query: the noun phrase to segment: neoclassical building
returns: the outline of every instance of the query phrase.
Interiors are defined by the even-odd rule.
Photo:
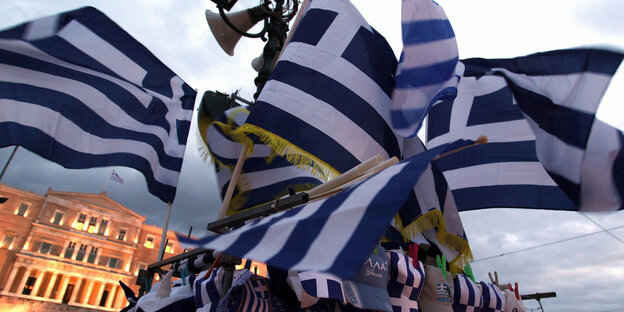
[[[44,196],[0,184],[0,297],[13,297],[108,311],[118,310],[128,304],[118,281],[122,281],[136,290],[135,280],[139,270],[157,261],[162,232],[159,227],[145,224],[145,218],[111,199],[104,192],[97,194],[62,192],[49,189]],[[169,230],[165,257],[181,252],[181,248],[173,232]]]

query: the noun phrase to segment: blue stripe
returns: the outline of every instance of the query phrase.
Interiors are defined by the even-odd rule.
[[[428,115],[427,130],[427,140],[431,140],[437,137],[445,134],[450,131],[451,113],[453,105],[453,100],[446,100],[436,104],[431,107]]]
[[[413,109],[401,109],[391,110],[392,123],[396,129],[408,128],[416,122],[420,122],[429,114],[433,104],[440,100],[443,101],[451,101],[457,96],[457,88],[453,87],[447,87],[436,94],[426,106]],[[437,106],[443,103],[440,103],[435,106]],[[443,107],[438,107],[439,109]]]
[[[332,298],[340,300],[344,300],[343,293],[341,285],[337,281],[331,280],[327,280],[327,285],[329,298]]]
[[[405,68],[402,69],[400,74],[396,78],[396,88],[401,89],[408,89],[434,85],[444,83],[453,77],[458,60],[457,58],[433,64],[425,67]]]
[[[160,99],[153,97],[148,107],[146,107],[128,91],[124,88],[115,83],[100,77],[54,64],[46,62],[20,54],[7,51],[0,48],[0,63],[2,63],[31,70],[78,81],[88,85],[99,91],[110,100],[110,104],[118,106],[130,116],[144,124],[157,126],[162,128],[169,132],[171,127],[165,117],[169,110],[165,104]],[[19,98],[21,93],[15,92],[15,96]]]
[[[573,203],[558,186],[518,185],[498,185],[494,186],[484,186],[451,190],[459,211],[465,211],[486,208],[498,208],[502,207],[513,208],[531,208],[574,211],[577,210]]]
[[[449,20],[430,20],[426,21],[422,21],[402,22],[402,39],[405,46],[447,39],[455,36]]]
[[[299,42],[309,44],[314,46],[317,45],[320,40],[334,21],[338,14],[337,12],[320,9],[309,9],[300,22],[301,27],[297,27],[291,39],[291,42]]]
[[[317,280],[315,279],[311,279],[307,280],[301,280],[302,287],[307,293],[313,297],[317,297],[318,296],[317,291]]]
[[[580,185],[575,183],[560,175],[551,171],[546,170],[550,176],[557,184],[561,189],[568,197],[569,199],[573,201],[576,207],[580,207],[580,195],[581,189]]]
[[[404,227],[408,226],[422,215],[422,211],[414,191],[411,191],[408,197],[404,204],[401,208],[398,213],[403,226]]]
[[[31,103],[48,108],[58,113],[74,123],[83,130],[88,133],[106,139],[117,139],[122,138],[128,140],[139,141],[151,145],[158,156],[158,162],[162,167],[177,171],[181,168],[183,158],[173,157],[165,153],[163,142],[158,136],[149,133],[139,132],[113,126],[106,121],[101,117],[72,96],[52,90],[29,85],[20,84],[5,82],[0,82],[0,99],[5,99]]]
[[[124,166],[133,168],[143,173],[146,179],[148,190],[157,197],[166,202],[173,201],[177,188],[163,184],[154,179],[153,173],[149,161],[139,156],[129,153],[115,153],[98,155],[83,153],[70,149],[56,141],[50,136],[38,129],[24,126],[11,122],[4,122],[0,124],[0,147],[4,147],[14,145],[19,145],[47,159],[55,162],[66,168],[73,169],[80,169],[111,166]]]
[[[520,87],[508,80],[508,83],[511,88],[521,110],[531,118],[543,130],[549,133],[568,144],[573,145],[581,149],[585,149],[594,120],[595,116],[590,114],[562,106],[552,102],[548,97],[541,95]]]
[[[434,184],[435,192],[436,193],[442,214],[444,215],[446,196],[449,190],[447,182],[441,171],[435,163],[431,163],[431,168],[434,180]]]
[[[383,36],[373,29],[372,32],[362,26],[357,32],[341,56],[343,58],[359,69],[371,79],[376,82],[388,97],[391,98],[393,90],[395,86],[395,75],[398,63],[392,49]],[[353,78],[358,80],[358,77]]]
[[[620,150],[617,155],[618,156],[614,159],[613,166],[613,178],[620,200],[623,204],[620,208],[620,210],[624,209],[624,136],[621,131],[617,131],[620,143]]]
[[[496,142],[479,145],[470,148],[441,158],[434,162],[443,172],[467,167],[494,163],[513,162],[539,162],[536,155],[535,141],[529,141],[505,142]]]
[[[279,181],[279,182],[262,187],[249,190],[243,193],[248,199],[240,209],[244,209],[268,202],[289,194],[289,187],[303,186],[306,185],[316,186],[322,184],[321,181],[313,177],[304,177],[290,178],[284,177],[284,180]],[[229,185],[229,181],[223,187],[221,191],[221,197],[223,198]],[[237,186],[232,196],[236,196],[240,194],[240,190]]]
[[[480,125],[517,120],[524,120],[524,116],[518,107],[513,104],[513,97],[511,89],[506,85],[504,88],[488,94],[474,97],[467,123],[467,126]]]

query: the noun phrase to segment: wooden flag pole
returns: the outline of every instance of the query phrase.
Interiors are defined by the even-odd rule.
[[[3,168],[0,174],[0,180],[1,180],[5,172],[11,161],[19,146],[17,145],[16,144],[9,158]]]
[[[434,161],[444,157],[458,152],[474,146],[482,144],[487,144],[488,140],[487,136],[483,135],[481,135],[476,139],[474,143],[446,152],[437,156],[433,159]]]
[[[371,168],[379,164],[382,160],[381,155],[376,155],[344,173],[312,189],[307,192],[311,197],[321,194],[336,188],[359,177],[367,172]]]
[[[228,187],[224,196],[220,210],[218,215],[218,219],[223,219],[226,215],[228,209],[241,171],[247,156],[247,148],[244,144],[240,154],[231,177]]]
[[[166,241],[168,229],[169,221],[171,213],[172,207],[172,203],[170,200],[168,203],[168,210],[162,232],[160,246],[159,248],[158,261],[162,261],[163,255],[164,257],[164,252]]]

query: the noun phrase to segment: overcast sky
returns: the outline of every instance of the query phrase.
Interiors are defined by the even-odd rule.
[[[611,231],[615,238],[607,233],[591,234],[602,230],[580,213],[509,209],[488,209],[460,213],[476,260],[472,267],[478,280],[487,280],[487,271],[497,271],[502,282],[519,282],[521,293],[557,291],[557,298],[542,300],[545,311],[624,311],[624,227]],[[0,1],[0,29],[43,16],[90,5],[102,11],[149,49],[192,87],[198,89],[198,102],[205,90],[216,90],[227,93],[240,89],[243,97],[250,99],[255,91],[253,80],[256,74],[250,67],[251,60],[260,54],[263,44],[260,40],[243,38],[237,46],[233,58],[226,55],[216,43],[204,19],[204,9],[215,9],[211,1],[153,1],[145,0],[123,1],[5,1]],[[463,1],[437,0],[447,13],[456,34],[461,58],[477,57],[494,58],[519,56],[541,51],[591,45],[624,50],[624,0],[541,0],[509,1],[483,0]],[[111,198],[146,216],[148,222],[162,227],[167,205],[148,193],[143,175],[132,169],[114,168],[126,183],[107,182],[112,168],[68,170],[19,148],[1,183],[43,194],[48,188],[64,191],[98,193],[105,189]],[[194,235],[206,235],[206,224],[215,219],[220,205],[213,168],[200,157],[198,141],[193,122],[169,228],[186,234],[192,225]],[[355,4],[370,24],[388,39],[397,56],[401,52],[400,15],[400,0],[354,0]],[[624,71],[620,69],[599,109],[598,118],[624,130],[624,112],[622,108],[624,95]],[[605,229],[624,225],[624,212],[587,215]],[[12,148],[0,149],[0,167],[6,163]],[[255,5],[259,1],[241,1],[234,7],[235,11]],[[537,301],[524,301],[527,308],[537,308]]]

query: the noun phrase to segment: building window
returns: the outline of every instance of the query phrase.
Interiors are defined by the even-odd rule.
[[[87,215],[81,213],[78,219],[74,228],[78,230],[82,230],[85,224]]]
[[[121,241],[125,241],[126,230],[123,229],[119,231],[118,237],[117,239]]]
[[[170,254],[174,253],[173,246],[173,242],[168,242],[165,248],[165,252]]]
[[[94,233],[95,231],[95,227],[97,222],[97,218],[95,217],[91,217],[89,222],[88,229],[87,228],[88,233]]]
[[[62,225],[63,213],[59,211],[56,211],[52,219],[51,218],[51,223],[53,224]]]
[[[106,231],[108,223],[108,221],[106,220],[102,220],[100,223],[100,224],[97,235],[104,235]]]
[[[69,242],[69,244],[65,251],[64,258],[71,259],[72,255],[73,255],[75,248],[75,246],[76,242]]]
[[[109,258],[108,267],[116,269],[118,267],[119,263],[119,259],[111,257]]]
[[[87,262],[90,263],[95,263],[95,258],[96,260],[98,248],[94,247],[92,247],[87,259]]]
[[[15,212],[15,214],[19,216],[23,216],[26,217],[27,215],[28,209],[30,205],[28,203],[22,202],[21,202],[18,208]]]
[[[48,254],[50,250],[51,246],[51,244],[44,242],[42,242],[39,248],[38,252],[44,254]]]
[[[76,258],[77,261],[83,261],[86,252],[87,246],[88,245],[82,244],[81,245],[77,253]]]
[[[0,244],[0,248],[5,248],[11,250],[13,249],[13,242],[15,238],[15,236],[9,235],[5,235],[1,243]]]
[[[144,244],[144,247],[149,248],[153,248],[153,246],[154,238],[151,236],[147,236],[146,240]]]
[[[28,279],[27,279],[22,292],[23,295],[30,295],[34,286],[35,282],[36,282],[37,278],[33,276],[29,276]]]

